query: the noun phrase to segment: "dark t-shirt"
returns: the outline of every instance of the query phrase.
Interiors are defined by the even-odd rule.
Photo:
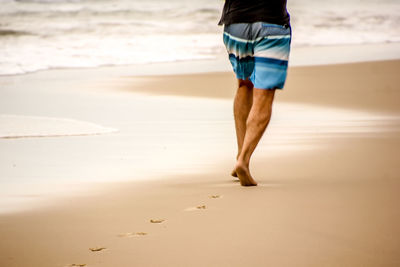
[[[282,25],[289,25],[290,21],[290,17],[287,11],[286,6],[287,0],[226,0],[223,10],[221,19],[219,25],[223,24],[228,25],[234,23],[244,23],[263,22]]]

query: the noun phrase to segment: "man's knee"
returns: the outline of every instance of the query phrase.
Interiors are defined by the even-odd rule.
[[[269,103],[271,104],[273,102],[276,89],[259,89],[255,88],[254,93],[254,97],[257,101],[258,100],[263,103]]]

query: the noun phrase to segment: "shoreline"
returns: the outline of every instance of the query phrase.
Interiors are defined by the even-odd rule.
[[[400,59],[400,42],[395,42],[391,43],[361,44],[355,44],[308,46],[292,47],[289,63],[290,67],[298,67],[345,64],[350,63],[359,63],[398,60]],[[99,72],[110,75],[132,75],[139,76],[148,75],[152,76],[182,74],[190,74],[216,72],[232,72],[231,66],[227,57],[224,53],[209,59],[185,60],[166,62],[159,62],[138,64],[120,65],[108,65],[77,68],[71,67],[61,68],[43,69],[25,73],[15,74],[0,75],[0,79],[3,77],[14,77],[39,74],[44,73],[57,74],[57,72],[71,72],[76,76],[78,71],[86,72],[90,75],[91,72]]]
[[[55,197],[43,198],[45,205],[19,212],[0,215],[0,266],[72,266],[77,263],[92,266],[266,266],[318,266],[325,265],[378,266],[397,266],[400,262],[400,244],[396,238],[400,233],[399,193],[400,119],[399,60],[323,66],[294,67],[290,69],[286,88],[278,94],[270,127],[256,151],[252,162],[253,174],[260,186],[244,189],[229,173],[234,162],[235,142],[231,105],[235,82],[234,75],[225,72],[135,77],[124,71],[104,76],[105,70],[77,71],[54,71],[4,79],[0,76],[0,113],[77,119],[120,130],[116,133],[94,136],[87,136],[20,139],[0,139],[0,167],[3,185],[10,179],[37,198],[43,197],[40,186],[46,185]],[[59,193],[52,182],[70,181],[69,192]],[[105,250],[94,252],[88,249],[100,247]],[[166,220],[154,224],[149,220]]]

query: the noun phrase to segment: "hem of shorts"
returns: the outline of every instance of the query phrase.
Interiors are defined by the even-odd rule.
[[[277,87],[276,87],[270,88],[272,87],[264,88],[259,88],[255,86],[254,87],[255,89],[264,90],[283,90],[283,88]]]
[[[245,78],[241,77],[234,72],[236,76],[237,79],[246,80],[248,80],[252,82],[254,86],[254,88],[262,90],[282,90],[284,89],[284,85],[283,87],[279,87],[277,86],[273,87],[261,88],[254,85],[254,81],[251,79],[251,75]]]
[[[254,88],[262,90],[283,90],[284,86],[280,87],[281,86],[267,87],[257,87],[254,82],[253,79],[252,80],[250,76],[249,79],[253,84],[254,86]]]

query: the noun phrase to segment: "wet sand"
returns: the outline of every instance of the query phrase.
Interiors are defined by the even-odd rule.
[[[163,166],[163,161],[167,160],[169,165],[182,160],[186,163],[172,168],[159,169],[152,179],[112,182],[113,176],[105,183],[96,182],[83,194],[73,194],[47,200],[46,206],[0,216],[0,266],[110,266],[398,266],[400,262],[400,212],[398,205],[400,198],[400,168],[398,161],[400,154],[400,79],[398,75],[400,61],[379,62],[291,68],[286,89],[277,94],[275,111],[270,127],[252,161],[253,174],[259,185],[251,188],[241,187],[236,179],[229,176],[234,156],[234,134],[226,134],[232,125],[221,119],[213,121],[212,114],[225,114],[234,92],[235,80],[231,73],[217,73],[163,76],[123,77],[89,83],[69,91],[70,97],[82,97],[82,87],[93,96],[98,93],[110,100],[135,96],[142,101],[146,98],[168,99],[170,106],[164,107],[149,119],[177,108],[176,96],[194,109],[181,109],[179,113],[202,112],[204,116],[190,123],[184,115],[175,117],[173,127],[186,123],[190,126],[179,136],[173,136],[164,142],[169,150],[180,149],[179,142],[198,142],[195,155],[185,150],[157,157],[151,164]],[[128,129],[123,128],[123,121],[109,124],[99,110],[100,118],[94,122],[122,130],[96,141],[96,145],[103,146],[121,138],[125,143],[105,149],[111,156],[96,164],[117,164],[112,160],[113,150],[133,149],[129,146]],[[73,158],[76,152],[68,149],[75,139],[82,147],[91,137],[66,137],[55,146]],[[135,168],[120,164],[118,174],[134,175]],[[0,145],[11,150],[15,146],[22,148],[13,140],[2,140]],[[211,124],[204,124],[204,132],[187,130],[208,119]],[[86,121],[95,121],[82,107],[81,116]],[[297,112],[304,117],[285,117],[283,112]],[[154,128],[146,128],[141,135],[147,146],[146,129],[153,132]],[[71,165],[80,171],[83,167],[74,161]],[[49,91],[41,90],[44,100],[50,95]],[[29,87],[20,86],[20,92],[28,93]],[[45,175],[55,175],[57,166]],[[118,106],[106,108],[119,113]],[[135,157],[129,157],[129,150],[126,157],[134,163]],[[137,173],[146,176],[144,169]],[[14,175],[10,169],[7,174]]]

